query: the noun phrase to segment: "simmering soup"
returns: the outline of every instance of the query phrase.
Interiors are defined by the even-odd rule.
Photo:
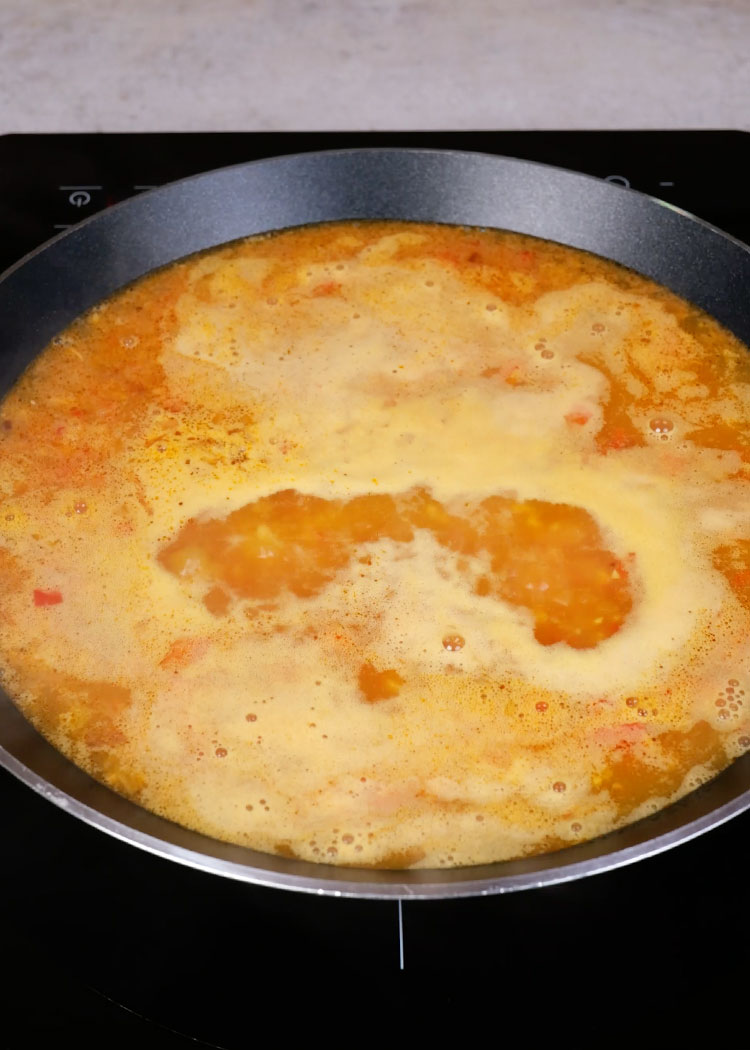
[[[5,688],[33,724],[61,751],[96,778],[152,811],[214,837],[273,853],[333,864],[391,868],[471,865],[559,849],[652,813],[709,779],[750,746],[750,362],[747,350],[711,319],[664,289],[611,263],[565,247],[503,232],[400,223],[342,223],[287,231],[224,246],[151,274],[83,316],[39,356],[0,405],[0,662]]]

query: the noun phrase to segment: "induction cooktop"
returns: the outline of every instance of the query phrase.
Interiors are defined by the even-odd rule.
[[[432,1035],[453,1018],[473,1042],[488,1021],[500,1039],[509,1013],[524,1016],[530,1038],[551,994],[568,1002],[560,1024],[579,1024],[595,998],[613,1004],[612,1024],[625,1004],[638,1017],[657,1001],[682,1001],[698,973],[719,972],[725,999],[745,960],[737,945],[749,908],[743,868],[750,823],[747,813],[706,835],[638,864],[571,883],[494,897],[448,901],[359,901],[256,887],[182,867],[106,836],[56,808],[1,770],[3,941],[6,970],[0,1007],[0,1047],[246,1047],[259,1040],[259,1024],[270,1021],[274,1040],[323,1039],[339,1042],[377,1036],[400,1043],[407,1022]],[[732,132],[604,132],[194,133],[10,135],[0,138],[0,267],[7,267],[34,247],[100,209],[165,182],[223,165],[305,150],[392,145],[477,150],[555,163],[652,194],[750,242],[750,135]]]

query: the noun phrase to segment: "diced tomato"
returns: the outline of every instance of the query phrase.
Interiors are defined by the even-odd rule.
[[[63,601],[63,596],[59,590],[50,590],[34,589],[33,598],[35,606],[49,606],[58,604]]]
[[[188,666],[203,655],[209,647],[209,639],[199,638],[179,638],[173,642],[159,664],[162,668],[179,670]]]
[[[372,702],[389,699],[398,695],[405,679],[394,669],[389,669],[378,672],[371,663],[367,662],[360,667],[358,678],[359,687],[366,700]]]
[[[316,297],[336,295],[341,289],[341,284],[334,281],[330,281],[316,286],[312,291],[312,295]]]
[[[593,738],[600,744],[608,748],[616,750],[625,749],[642,740],[647,734],[646,722],[631,722],[615,725],[598,727],[593,733]]]
[[[611,451],[615,451],[633,447],[636,443],[632,435],[628,434],[624,428],[614,427],[607,433],[600,436],[600,446],[603,452]]]

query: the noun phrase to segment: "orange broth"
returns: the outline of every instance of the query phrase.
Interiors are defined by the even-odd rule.
[[[704,782],[749,748],[750,612],[750,358],[745,347],[713,320],[654,283],[587,253],[509,233],[402,223],[340,223],[259,237],[204,253],[148,276],[83,316],[38,357],[0,405],[0,665],[6,687],[28,718],[66,755],[113,789],[168,818],[224,840],[306,860],[371,867],[444,867],[508,859],[578,842],[654,812]]]

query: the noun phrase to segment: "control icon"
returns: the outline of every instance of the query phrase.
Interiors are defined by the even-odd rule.
[[[78,208],[88,205],[91,201],[91,195],[86,189],[77,189],[70,193],[68,199],[70,204]]]

